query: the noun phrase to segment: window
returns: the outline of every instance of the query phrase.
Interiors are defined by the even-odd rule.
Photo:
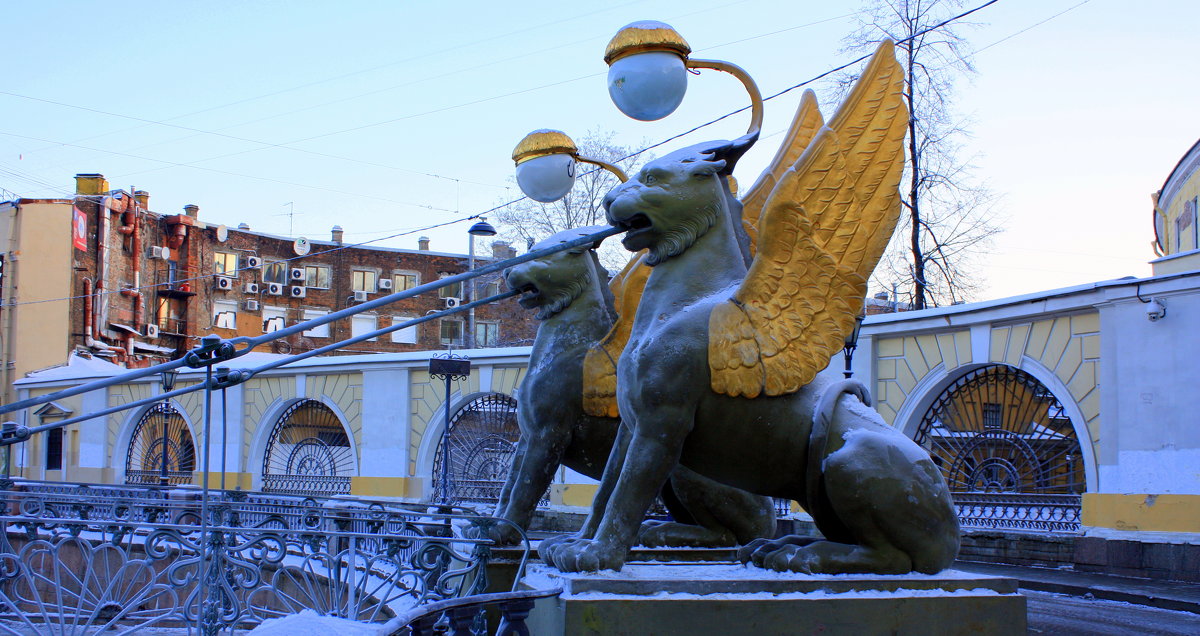
[[[46,431],[46,447],[45,466],[46,470],[62,470],[63,466],[63,428],[58,428]]]
[[[330,327],[328,323],[303,331],[303,336],[326,338],[330,337]],[[307,321],[322,317],[328,314],[328,310],[322,310],[308,309],[303,311],[303,320]]]
[[[995,403],[983,403],[983,425],[985,430],[993,430],[1002,428],[1002,405]]]
[[[371,293],[377,292],[376,272],[364,270],[352,270],[352,290],[357,291],[365,291]]]
[[[359,314],[352,316],[351,324],[351,333],[352,337],[358,337],[374,331],[379,327],[376,315],[367,315]],[[372,337],[366,341],[376,341],[377,337]]]
[[[214,301],[213,306],[213,326],[218,328],[233,329],[237,329],[237,323],[236,319],[238,306],[236,302],[226,301]]]
[[[475,341],[474,346],[478,348],[491,347],[497,347],[499,331],[499,323],[495,322],[477,322],[475,328]]]
[[[439,297],[444,298],[448,297],[463,298],[462,289],[462,281],[450,285],[439,288]],[[453,275],[449,273],[439,273],[439,279],[443,279]]]
[[[215,265],[214,270],[216,275],[232,276],[236,277],[238,268],[238,258],[236,253],[214,252]]]
[[[264,306],[262,311],[263,317],[263,333],[268,333],[281,330],[285,327],[286,317],[286,308],[280,307]]]
[[[1181,213],[1175,219],[1175,246],[1174,253],[1185,251],[1185,236],[1192,239],[1192,244],[1190,249],[1195,249],[1199,247],[1194,237],[1196,236],[1197,220],[1196,198],[1184,202],[1183,209]]]
[[[456,320],[446,320],[441,320],[440,335],[441,344],[448,345],[463,346],[463,325],[462,321]]]
[[[267,283],[272,282],[282,284],[287,283],[288,271],[287,263],[282,262],[272,262],[264,265],[262,272],[262,282]]]
[[[418,340],[418,324],[391,332],[391,339],[393,343],[417,344]],[[408,317],[392,316],[392,325],[400,324],[413,319]]]
[[[418,273],[414,272],[401,272],[393,274],[393,291],[402,291],[414,288],[420,284],[420,278]]]
[[[328,289],[330,286],[330,268],[325,266],[320,266],[308,265],[304,267],[305,273],[305,286],[320,289]]]
[[[501,285],[499,280],[495,279],[482,284],[481,289],[481,298],[485,298],[497,295],[501,293]]]

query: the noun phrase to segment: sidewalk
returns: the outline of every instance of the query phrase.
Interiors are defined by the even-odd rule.
[[[1025,589],[1081,596],[1089,594],[1098,599],[1119,601],[1177,611],[1183,611],[1200,614],[1200,584],[1125,577],[1065,570],[958,561],[951,567],[967,572],[1009,577],[1018,579],[1020,587]]]

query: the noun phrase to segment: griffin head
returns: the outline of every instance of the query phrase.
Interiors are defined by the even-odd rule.
[[[654,266],[685,251],[717,222],[731,196],[728,189],[727,178],[737,160],[754,143],[757,134],[729,142],[710,142],[685,148],[648,163],[628,181],[611,190],[604,199],[609,224],[627,231],[621,243],[630,251],[649,249],[647,264]]]
[[[510,267],[504,271],[504,278],[508,287],[521,293],[518,302],[527,309],[536,309],[536,319],[545,320],[557,314],[569,306],[588,288],[599,284],[596,274],[599,266],[594,245],[572,248]],[[604,229],[601,225],[563,231],[553,235],[533,246],[532,250],[548,248]]]

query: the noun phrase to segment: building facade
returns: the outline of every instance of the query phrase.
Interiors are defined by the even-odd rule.
[[[187,205],[179,215],[150,212],[148,192],[111,190],[102,175],[77,175],[77,196],[71,199],[19,200],[0,204],[0,355],[5,363],[4,402],[11,401],[11,381],[35,370],[63,364],[69,352],[81,351],[127,367],[144,367],[174,358],[211,332],[225,337],[258,335],[468,270],[467,255],[430,251],[428,239],[422,239],[418,251],[343,244],[341,227],[334,226],[329,240],[292,239],[254,232],[244,225],[234,229],[200,220],[198,206]],[[534,320],[512,300],[477,309],[474,339],[468,332],[466,316],[459,313],[339,349],[336,354],[409,351],[528,344],[537,330]],[[391,304],[384,311],[362,314],[274,342],[269,350],[280,353],[301,352],[461,304],[473,290],[469,282]],[[499,240],[477,261],[483,263],[515,256],[515,250]],[[497,275],[476,279],[476,298],[498,293],[502,284]]]

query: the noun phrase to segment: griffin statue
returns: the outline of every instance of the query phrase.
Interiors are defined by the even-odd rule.
[[[523,293],[518,301],[541,321],[531,354],[528,372],[521,384],[518,417],[521,433],[513,465],[497,504],[497,515],[527,529],[538,503],[560,465],[599,480],[615,443],[624,450],[618,441],[620,422],[615,416],[586,414],[583,405],[584,356],[610,329],[617,314],[612,292],[621,293],[622,277],[612,291],[601,282],[601,269],[594,250],[581,246],[511,267],[504,274],[507,286]],[[707,479],[681,466],[676,469],[662,488],[663,499],[676,522],[645,522],[637,541],[646,546],[709,547],[740,545],[775,532],[774,502]],[[542,241],[532,249],[548,247],[603,229],[596,227],[563,231]],[[520,537],[510,525],[491,525],[487,536],[502,544],[516,543]],[[592,537],[595,527],[585,527],[579,536]]]
[[[588,358],[585,386],[589,410],[602,411],[613,398],[632,435],[625,454],[617,454],[605,469],[593,535],[542,543],[541,557],[564,571],[620,569],[637,537],[642,515],[679,464],[720,482],[766,496],[796,500],[811,514],[824,539],[789,537],[773,541],[759,540],[741,550],[742,560],[775,570],[809,573],[936,573],[954,561],[959,545],[959,527],[948,488],[929,454],[867,407],[867,391],[860,383],[817,376],[841,346],[862,306],[867,279],[884,251],[901,211],[898,195],[907,112],[901,95],[902,73],[890,42],[884,42],[835,116],[825,125],[809,92],[774,162],[740,202],[730,193],[729,176],[736,161],[756,140],[756,135],[688,147],[651,162],[605,197],[609,223],[627,230],[622,243],[631,251],[646,250],[637,267],[649,269],[635,311],[626,311]]]

